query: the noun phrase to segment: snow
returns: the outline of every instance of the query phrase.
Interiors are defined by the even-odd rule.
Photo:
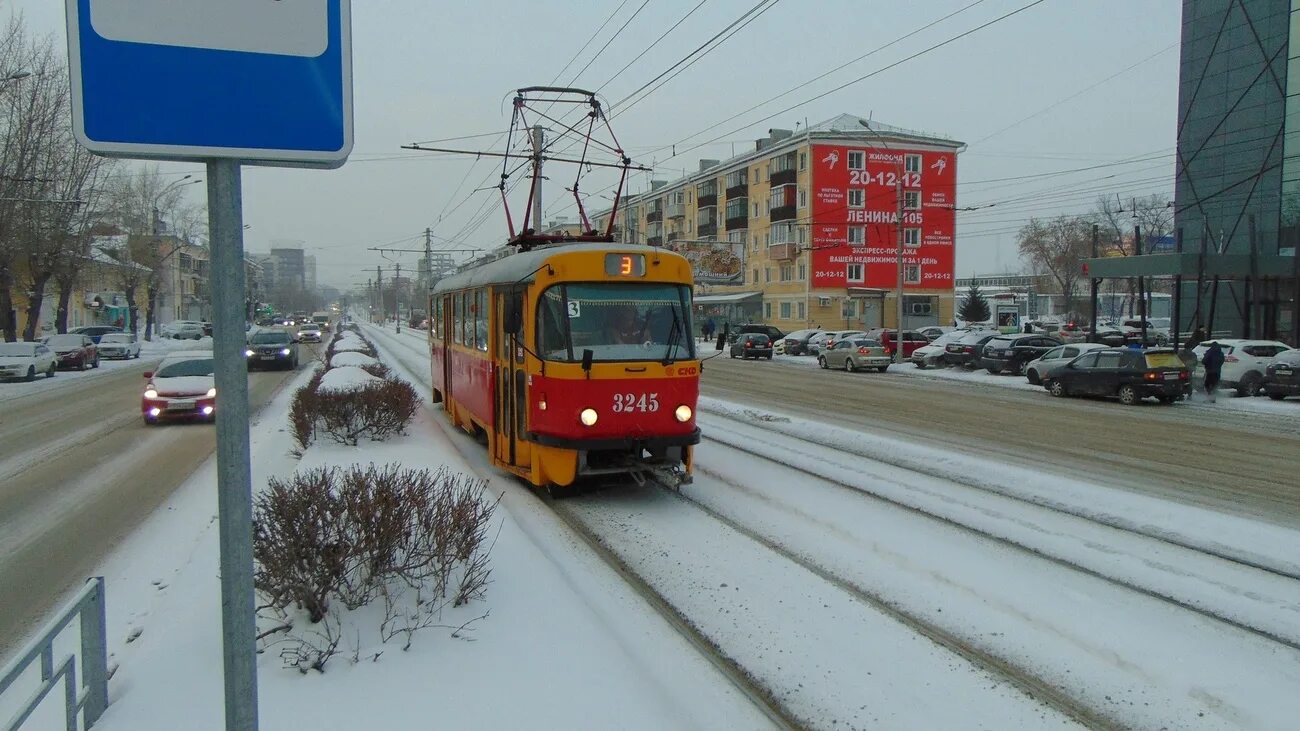
[[[755,729],[772,727],[770,722],[612,571],[574,540],[542,503],[517,481],[490,474],[492,494],[505,493],[498,511],[499,535],[492,551],[492,579],[485,600],[449,612],[442,622],[452,628],[487,613],[457,640],[449,629],[429,628],[417,633],[411,650],[379,645],[372,626],[360,640],[365,652],[384,650],[378,661],[354,664],[346,657],[335,658],[322,674],[284,670],[274,651],[258,656],[260,712],[262,728],[486,728]],[[96,728],[105,730],[220,729],[222,716],[221,646],[214,461],[210,461],[106,561],[100,572],[107,577],[111,662],[120,666],[110,685],[111,706]],[[423,409],[404,437],[354,448],[313,444],[299,463],[289,455],[292,445],[284,417],[294,390],[311,376],[305,371],[291,388],[285,388],[251,428],[253,485],[312,465],[399,462],[411,468],[446,466],[465,472],[473,471],[446,436],[442,415]]]
[[[328,369],[320,381],[319,391],[348,391],[361,389],[375,383],[381,383],[383,379],[373,375],[356,366],[341,366]]]
[[[376,365],[380,362],[378,360],[361,352],[351,351],[342,351],[337,353],[330,358],[330,367],[353,366],[360,367],[365,366]]]
[[[189,340],[156,339],[150,342],[141,341],[141,354],[139,359],[122,360],[101,358],[99,368],[84,371],[68,370],[58,370],[54,378],[38,377],[35,382],[9,381],[0,381],[0,401],[53,391],[87,380],[105,376],[124,368],[129,369],[141,366],[150,366],[139,370],[148,370],[169,353],[180,350],[211,350],[212,338],[206,337],[199,341]]]
[[[155,378],[151,380],[158,393],[163,396],[204,395],[214,386],[215,376],[179,376],[163,378]]]
[[[340,339],[335,342],[332,347],[333,351],[337,353],[350,352],[364,352],[372,349],[366,343],[358,338],[349,338],[347,339]]]

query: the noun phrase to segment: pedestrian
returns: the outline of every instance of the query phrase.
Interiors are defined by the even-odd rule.
[[[1203,327],[1198,326],[1193,332],[1187,344],[1188,349],[1195,349],[1201,342],[1205,341],[1207,337],[1206,332]]]
[[[1033,332],[1033,326],[1031,322],[1026,321],[1023,327],[1023,332],[1028,334]]]
[[[1214,393],[1221,378],[1221,371],[1225,358],[1219,343],[1213,341],[1201,360],[1205,370],[1205,388],[1209,402],[1216,402]]]

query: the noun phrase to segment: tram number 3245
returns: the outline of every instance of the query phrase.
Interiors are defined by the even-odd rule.
[[[613,405],[612,410],[617,413],[639,412],[643,413],[659,411],[660,405],[656,393],[643,394],[625,393],[616,393],[613,397]]]

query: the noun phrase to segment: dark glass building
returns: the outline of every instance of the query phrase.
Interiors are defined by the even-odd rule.
[[[1179,331],[1186,333],[1200,326],[1222,335],[1300,340],[1300,324],[1296,315],[1297,270],[1296,244],[1300,237],[1300,0],[1183,0],[1174,223],[1179,242],[1174,252],[1090,261],[1090,276],[1099,278],[1143,276],[1174,280]]]

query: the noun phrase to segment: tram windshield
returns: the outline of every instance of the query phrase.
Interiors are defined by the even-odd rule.
[[[573,283],[551,287],[542,295],[538,310],[538,352],[548,360],[577,362],[582,360],[584,350],[591,350],[595,361],[679,360],[695,357],[690,320],[690,290],[680,284],[620,283]]]

